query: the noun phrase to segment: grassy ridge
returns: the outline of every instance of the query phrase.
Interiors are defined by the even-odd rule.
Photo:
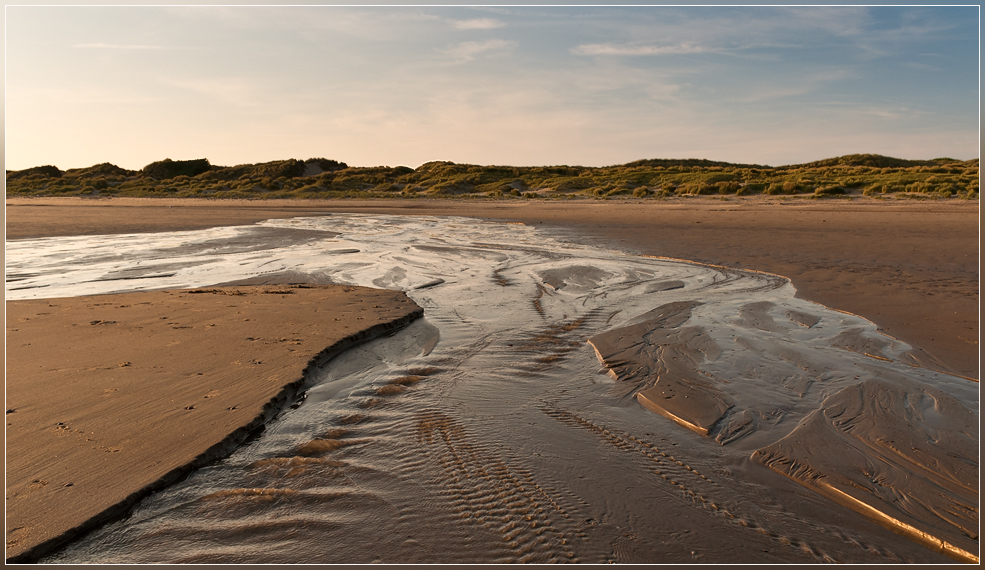
[[[6,196],[129,196],[239,198],[324,198],[417,197],[556,198],[663,197],[687,195],[806,195],[817,197],[854,194],[944,198],[953,196],[976,198],[979,191],[978,159],[963,161],[945,158],[921,161],[859,153],[804,164],[775,167],[694,159],[652,159],[605,167],[557,166],[533,167],[483,166],[438,161],[426,163],[415,169],[407,167],[349,167],[344,163],[326,159],[288,160],[228,167],[212,165],[207,159],[154,162],[135,172],[108,163],[63,171],[51,165],[6,172]]]

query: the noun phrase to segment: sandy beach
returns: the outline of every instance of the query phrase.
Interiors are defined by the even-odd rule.
[[[440,200],[366,201],[235,201],[128,199],[95,200],[48,198],[7,200],[7,239],[49,236],[187,230],[224,225],[250,224],[259,220],[342,212],[419,215],[460,215],[552,227],[570,232],[570,239],[645,255],[663,256],[779,274],[791,279],[800,297],[871,319],[886,333],[915,346],[914,355],[921,364],[978,379],[979,370],[978,267],[978,203],[965,201],[886,203],[871,199],[816,201],[761,198],[693,198],[659,201],[525,201],[469,202]]]
[[[40,545],[39,552],[127,509],[138,499],[133,493],[165,485],[254,430],[286,386],[293,386],[323,350],[402,325],[421,311],[400,292],[344,287],[287,288],[288,274],[277,279],[249,281],[201,292],[159,291],[7,303],[7,424],[8,466],[8,559]],[[664,201],[506,202],[400,201],[272,202],[259,201],[7,199],[6,239],[175,231],[250,224],[261,220],[340,213],[465,216],[548,228],[564,240],[634,253],[779,274],[791,279],[798,297],[871,320],[884,332],[912,346],[898,361],[978,379],[978,202],[782,201],[756,197],[748,199],[673,199]],[[698,329],[678,329],[698,304],[692,302],[588,339],[617,383],[632,380],[619,331],[666,328],[675,353],[665,353],[658,342],[644,365],[671,367],[689,390],[704,382],[698,364],[716,360],[721,350]],[[676,409],[656,387],[642,387],[639,404],[705,436],[735,404],[735,396],[709,388]],[[444,437],[454,469],[475,469],[469,462],[491,451],[468,446],[469,435],[436,410],[416,414],[417,441],[425,446]],[[818,466],[845,434],[819,420],[814,433],[829,433],[814,452],[788,442],[803,430],[760,452],[753,459],[796,481],[799,475],[782,471],[791,462]],[[526,345],[540,367],[567,358],[566,335],[582,325],[577,321],[538,335]],[[631,434],[620,436],[562,408],[549,406],[537,412],[563,424],[603,433],[622,451],[637,445],[645,457],[655,448]],[[542,274],[546,293],[580,287],[603,277],[578,269]],[[299,447],[294,462],[329,461],[346,429]],[[737,324],[763,330],[786,330],[769,316],[771,302],[746,306]],[[771,538],[749,542],[731,530],[721,536],[724,544],[762,554],[763,560],[790,561],[767,554]],[[845,337],[847,350],[882,360],[896,358],[887,344],[872,348],[863,337]],[[737,437],[756,450],[747,423],[711,433],[722,445]],[[610,537],[619,561],[652,561],[623,538]],[[265,235],[303,245],[310,230],[267,230]],[[431,372],[419,370],[377,394],[398,394]],[[74,494],[86,497],[69,517],[53,506]],[[791,326],[811,328],[818,317],[787,311]],[[852,509],[851,499],[838,500],[850,481],[818,492]],[[836,520],[840,512],[807,500],[820,520]],[[711,497],[716,493],[701,477],[686,492]],[[843,395],[841,406],[855,406],[875,384],[867,384],[860,396]],[[545,490],[560,512],[578,510]],[[675,290],[684,282],[665,281],[647,291]],[[830,559],[803,544],[804,559]],[[272,370],[244,381],[243,368]],[[580,452],[590,461],[589,448],[572,447],[572,463]],[[907,462],[891,468],[893,478],[911,468]],[[72,350],[51,351],[52,339]],[[688,509],[666,506],[686,520]],[[968,490],[960,485],[955,492],[966,502]],[[898,543],[894,556],[909,560]],[[379,398],[370,398],[364,406],[375,409]]]
[[[13,565],[370,565],[642,564],[667,566],[980,564],[981,360],[980,85],[969,71],[980,43],[980,5],[696,6],[562,4],[491,10],[485,5],[62,6],[33,4],[6,9],[5,296],[5,561]]]
[[[341,286],[245,286],[7,302],[6,436],[7,464],[7,561],[28,561],[123,513],[142,497],[227,454],[295,399],[308,370],[355,344],[399,329],[423,313],[400,292]]]

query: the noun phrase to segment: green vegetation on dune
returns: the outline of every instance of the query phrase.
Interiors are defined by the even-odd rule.
[[[938,162],[955,162],[954,159],[942,158],[929,161],[908,160],[871,154],[851,154],[804,164],[782,167],[791,169],[806,168],[812,168],[840,166],[860,166],[880,168],[901,168],[925,166],[936,166]]]
[[[160,180],[174,178],[180,176],[194,176],[211,171],[211,165],[207,159],[202,159],[182,161],[172,161],[170,158],[165,160],[152,163],[144,167],[141,172],[144,176]]]
[[[302,160],[293,159],[225,167],[213,165],[206,159],[175,161],[166,158],[133,172],[108,163],[64,171],[49,165],[7,172],[6,196],[131,196],[237,198],[347,198],[480,197],[497,199],[528,198],[657,198],[692,195],[798,195],[815,198],[861,194],[872,196],[952,197],[976,198],[979,191],[978,159],[963,161],[947,158],[908,160],[869,154],[856,154],[796,165],[774,167],[748,164],[736,164],[699,159],[648,159],[608,167],[554,166],[532,167],[484,166],[438,161],[426,163],[415,169],[403,166],[351,167],[342,162],[321,158]]]
[[[8,183],[15,180],[26,179],[49,178],[60,178],[63,173],[57,167],[50,165],[45,165],[26,169],[18,171],[6,171],[6,179]]]

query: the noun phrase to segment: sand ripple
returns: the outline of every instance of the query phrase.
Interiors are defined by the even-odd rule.
[[[165,234],[31,240],[8,242],[8,299],[285,279],[404,289],[426,312],[408,331],[352,351],[331,365],[302,406],[278,419],[262,437],[221,463],[144,502],[129,520],[105,528],[53,560],[64,562],[558,562],[933,562],[978,559],[978,389],[972,381],[901,363],[910,346],[880,334],[872,322],[798,299],[788,280],[774,275],[631,255],[576,245],[527,227],[455,218],[338,215],[265,222],[258,226]],[[243,241],[256,227],[272,229],[263,248]],[[146,251],[170,251],[166,258],[148,259]]]

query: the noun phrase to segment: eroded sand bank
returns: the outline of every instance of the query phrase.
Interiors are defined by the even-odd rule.
[[[747,450],[771,439],[780,439],[752,452],[751,459],[906,536],[963,561],[978,563],[978,433],[977,386],[956,379],[945,382],[951,393],[938,389],[933,381],[915,381],[904,372],[876,364],[895,360],[881,349],[890,349],[891,341],[874,336],[860,328],[850,328],[821,342],[831,346],[871,357],[873,363],[857,362],[857,375],[849,377],[813,341],[803,337],[791,345],[786,343],[796,338],[791,329],[807,321],[817,325],[822,318],[800,312],[786,323],[774,319],[767,311],[775,306],[768,302],[750,303],[739,309],[732,322],[741,326],[731,340],[746,354],[736,355],[735,347],[724,343],[730,366],[724,371],[705,364],[722,356],[723,348],[702,326],[685,326],[699,303],[678,302],[664,305],[621,326],[590,338],[600,362],[610,370],[621,391],[634,394],[642,406],[724,446]],[[739,336],[742,328],[749,327],[770,333],[753,340]],[[801,400],[796,407],[774,406],[792,392]],[[776,423],[775,411],[787,416],[785,426]],[[756,433],[755,444],[740,441]]]
[[[879,525],[886,521],[812,492],[750,457],[796,432],[836,395],[875,379],[903,377],[929,394],[941,392],[977,411],[977,385],[965,379],[908,365],[911,346],[879,334],[874,323],[795,298],[787,280],[774,275],[641,257],[575,244],[530,228],[430,217],[334,216],[265,222],[263,228],[324,232],[324,239],[261,250],[215,254],[194,244],[236,239],[254,226],[176,235],[151,235],[19,243],[9,264],[24,275],[13,294],[29,296],[80,288],[79,271],[92,278],[82,285],[106,292],[135,287],[192,286],[239,277],[256,282],[285,277],[402,289],[429,312],[425,329],[345,354],[309,393],[304,405],[279,419],[254,443],[142,503],[128,521],[103,528],[50,561],[126,562],[619,561],[655,562],[794,561],[897,562],[940,561],[948,559]],[[930,504],[911,462],[896,462],[896,486]],[[865,409],[861,437],[891,437],[900,427]],[[794,457],[831,477],[853,478],[851,461],[826,463],[810,455]],[[967,528],[947,522],[920,531],[956,545]],[[963,446],[945,442],[922,453],[956,453],[977,477],[977,459]],[[168,258],[148,259],[144,253],[163,240],[183,242]],[[119,278],[121,268],[171,266],[142,280]],[[719,405],[691,405],[691,395]],[[911,417],[947,422],[925,412]]]
[[[295,399],[304,379],[323,362],[350,346],[398,330],[423,314],[421,309],[400,292],[356,287],[279,285],[259,287],[245,286],[14,301],[7,301],[6,436],[6,484],[7,561],[29,561],[126,511],[147,494],[228,453]],[[121,270],[123,281],[134,271]]]
[[[888,380],[870,376],[859,384],[844,388],[828,398],[789,435],[753,454],[753,459],[828,497],[880,522],[893,529],[963,561],[977,563],[979,547],[978,536],[978,415],[950,394],[897,376]]]

